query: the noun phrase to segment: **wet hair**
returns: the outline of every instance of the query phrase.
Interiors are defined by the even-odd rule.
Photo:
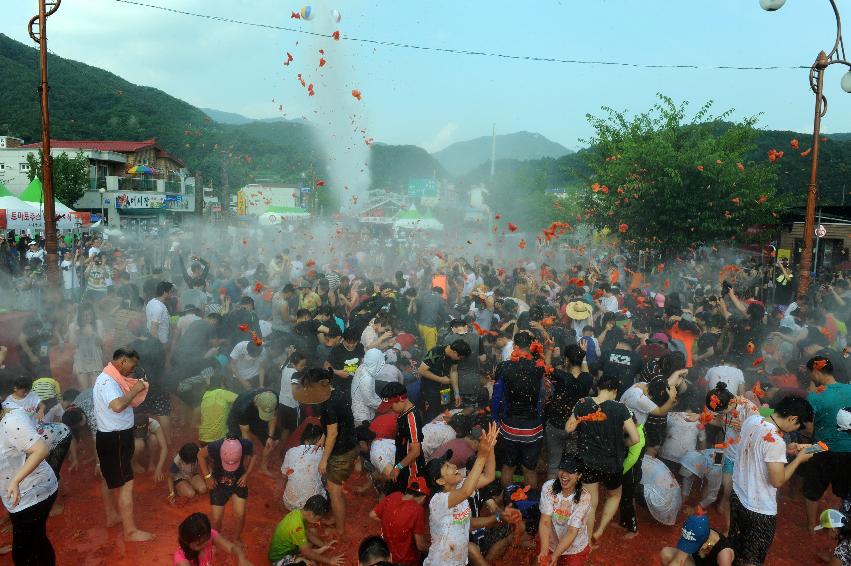
[[[328,325],[328,331],[324,334],[326,338],[334,338],[342,336],[342,332],[336,322],[333,322]]]
[[[299,318],[308,317],[310,316],[310,312],[308,309],[300,308],[296,311],[296,317]]]
[[[355,327],[349,326],[343,331],[342,336],[344,341],[351,342],[358,342],[360,339],[360,335]]]
[[[162,296],[174,289],[174,284],[168,281],[162,281],[157,284],[155,292],[156,297]]]
[[[191,545],[205,539],[209,539],[212,534],[212,528],[209,518],[203,513],[197,512],[188,516],[180,525],[178,530],[179,540],[179,545],[184,555],[192,566],[198,566],[200,552],[192,550]]]
[[[73,438],[80,440],[84,431],[86,415],[79,407],[69,407],[69,409],[64,412],[61,418],[62,424],[66,425],[70,430]]]
[[[178,453],[179,457],[184,463],[191,464],[196,463],[199,450],[199,446],[192,442],[185,444],[180,448]]]
[[[471,349],[468,343],[460,339],[456,340],[450,344],[450,349],[457,353],[460,357],[465,358],[469,357],[471,354]]]
[[[449,327],[452,328],[457,328],[468,325],[467,321],[463,319],[454,319],[450,322]]]
[[[582,332],[593,332],[593,327],[590,325],[586,325],[582,328]]]
[[[14,379],[12,384],[13,390],[32,390],[33,379],[28,376],[20,376]]]
[[[321,495],[313,495],[305,503],[303,509],[305,511],[311,512],[318,517],[324,517],[330,510],[330,505],[327,499]]]
[[[705,399],[705,403],[706,407],[715,412],[724,412],[728,407],[730,403],[734,400],[735,396],[732,392],[727,389],[727,385],[724,381],[719,381],[714,389],[707,392]],[[712,397],[718,398],[713,409]]]
[[[221,314],[217,313],[210,313],[206,315],[207,319],[217,323],[219,323],[223,320]]]
[[[247,353],[253,358],[257,358],[261,354],[262,350],[262,346],[257,344],[253,341],[249,341],[247,345]]]
[[[334,312],[334,308],[329,305],[323,305],[317,308],[317,316],[326,316],[332,319]]]
[[[324,433],[322,427],[316,424],[311,423],[306,425],[302,433],[302,444],[306,444],[311,441],[317,441],[321,438]]]
[[[604,375],[600,377],[597,383],[597,389],[603,391],[601,390],[615,391],[619,390],[621,384],[619,379],[617,376],[604,374]]]
[[[514,339],[514,344],[519,348],[526,348],[530,347],[535,338],[530,332],[522,331],[515,334]]]
[[[813,422],[814,414],[813,408],[807,400],[793,395],[789,395],[778,402],[775,408],[775,413],[784,418],[794,416],[798,417],[799,422],[802,427],[806,423]]]
[[[124,358],[139,360],[140,356],[137,351],[129,348],[123,348],[123,347],[115,350],[113,354],[112,360],[117,361]]]
[[[371,535],[362,540],[358,548],[358,558],[359,562],[364,564],[373,563],[377,560],[385,561],[390,559],[390,550],[388,545],[382,537],[375,535]]]
[[[329,368],[325,369],[313,367],[302,373],[302,384],[317,383],[323,380],[332,380],[334,376],[333,369]]]
[[[653,380],[648,385],[648,396],[658,407],[668,402],[670,396],[667,390],[668,386],[667,380]]]
[[[585,358],[586,354],[577,344],[572,344],[565,347],[564,356],[564,360],[571,366],[580,366]]]
[[[670,352],[661,357],[659,361],[659,366],[663,377],[668,378],[675,372],[686,368],[686,358],[682,352],[677,351],[675,352]]]
[[[822,367],[818,371],[825,374],[833,375],[834,371],[834,367],[830,359],[824,356],[815,356],[806,361],[806,366],[807,370],[812,371],[815,369],[815,364],[817,363],[824,362]]]
[[[73,402],[79,394],[79,390],[73,388],[65,390],[62,394],[62,400],[68,402]]]
[[[294,351],[288,359],[288,364],[295,366],[297,364],[309,358],[303,353],[299,351]]]

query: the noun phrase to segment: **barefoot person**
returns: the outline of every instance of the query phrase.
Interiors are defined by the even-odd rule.
[[[147,389],[146,381],[129,378],[139,361],[139,354],[133,350],[120,348],[113,353],[113,359],[97,378],[93,392],[95,413],[97,422],[96,449],[102,480],[102,493],[106,507],[107,525],[112,526],[121,521],[125,540],[138,542],[152,540],[153,534],[137,529],[133,515],[133,479],[132,458],[134,451],[133,429],[134,425],[134,408],[144,400]],[[118,512],[113,503],[111,494],[118,490]]]

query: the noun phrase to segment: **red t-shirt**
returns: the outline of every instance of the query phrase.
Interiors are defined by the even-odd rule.
[[[390,411],[384,414],[377,415],[370,424],[369,429],[375,433],[377,439],[391,439],[395,438],[398,413]]]
[[[394,492],[382,499],[374,509],[381,522],[382,534],[390,549],[393,562],[405,566],[419,566],[421,562],[420,552],[416,549],[415,534],[427,535],[426,514],[424,507],[418,504],[413,499],[405,500],[401,492]]]
[[[450,462],[461,468],[465,468],[468,460],[472,456],[476,453],[467,441],[463,439],[455,439],[441,445],[438,449],[433,452],[432,459],[443,457],[448,450],[452,450],[453,453]]]

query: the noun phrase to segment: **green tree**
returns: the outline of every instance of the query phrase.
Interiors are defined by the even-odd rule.
[[[589,142],[591,147],[584,155],[591,172],[584,200],[586,219],[598,228],[608,228],[620,236],[628,247],[651,247],[667,253],[676,253],[697,242],[743,239],[748,227],[774,224],[777,213],[784,208],[784,199],[776,197],[777,174],[770,160],[746,161],[746,155],[753,151],[759,132],[754,128],[756,118],[747,118],[739,122],[720,122],[729,119],[732,110],[715,117],[710,115],[712,102],[705,103],[689,121],[686,114],[687,103],[675,104],[670,98],[659,95],[660,101],[648,111],[630,118],[623,113],[604,107],[605,117],[586,116],[595,132]]]
[[[81,151],[75,157],[69,157],[66,152],[52,158],[54,197],[67,206],[72,207],[83,196],[89,185],[89,160]],[[27,155],[27,161],[30,167],[28,175],[30,182],[37,176],[41,180],[43,153],[40,149],[37,158],[31,153]]]

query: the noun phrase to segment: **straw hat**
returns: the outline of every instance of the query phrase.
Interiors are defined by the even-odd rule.
[[[292,394],[295,400],[302,404],[314,405],[323,403],[329,399],[331,395],[331,388],[330,381],[324,379],[318,382],[310,382],[303,384],[292,382]]]
[[[588,304],[582,301],[573,301],[575,302],[568,303],[566,307],[566,313],[571,319],[578,320],[584,320],[590,317],[592,313],[591,308]]]

